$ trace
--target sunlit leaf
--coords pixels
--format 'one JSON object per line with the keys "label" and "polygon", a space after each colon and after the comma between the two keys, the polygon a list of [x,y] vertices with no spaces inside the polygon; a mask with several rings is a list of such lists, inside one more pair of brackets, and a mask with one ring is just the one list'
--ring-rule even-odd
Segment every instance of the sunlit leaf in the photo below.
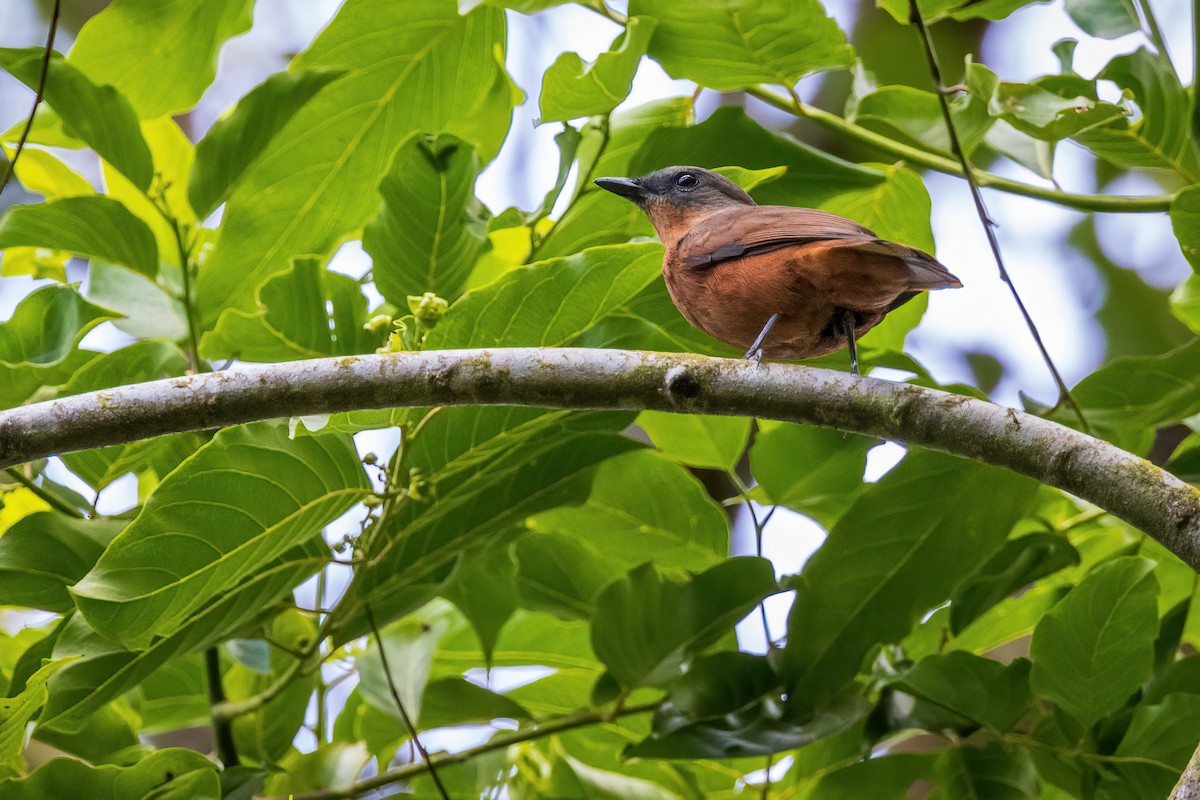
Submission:
{"label": "sunlit leaf", "polygon": [[77,759],[54,758],[25,778],[0,783],[0,792],[12,800],[56,800],[78,794],[82,786],[94,797],[131,798],[161,798],[165,800],[219,800],[221,796],[216,764],[198,752],[183,748],[168,748],[151,753],[132,765],[105,764],[93,766]]}
{"label": "sunlit leaf", "polygon": [[288,439],[284,425],[261,423],[223,430],[162,483],[134,522],[114,540],[94,568],[72,589],[77,605],[98,633],[129,646],[144,648],[157,636],[169,634],[212,599],[233,588],[259,568],[312,537],[321,526],[352,506],[364,493],[367,482],[353,448],[345,438],[334,436]]}
{"label": "sunlit leaf", "polygon": [[663,412],[644,411],[638,416],[638,424],[648,435],[659,450],[684,464],[710,469],[733,470],[744,452],[750,431],[750,418],[671,414]]}
{"label": "sunlit leaf", "polygon": [[[60,116],[68,133],[84,142],[141,189],[149,189],[154,169],[150,151],[143,139],[137,117],[128,100],[113,86],[96,84],[60,55],[54,54],[50,61],[44,96],[46,104]],[[40,81],[43,52],[41,47],[24,49],[0,48],[0,66],[31,89],[36,89]]]}
{"label": "sunlit leaf", "polygon": [[594,62],[586,65],[577,53],[563,52],[544,74],[539,102],[542,122],[550,122],[608,113],[623,101],[628,94],[639,63],[646,50],[656,25],[656,19],[636,16],[629,19],[624,30],[613,43],[607,52],[601,53]]}
{"label": "sunlit leaf", "polygon": [[25,772],[24,754],[26,729],[47,698],[46,684],[52,675],[64,666],[64,662],[52,662],[42,667],[28,679],[21,691],[14,696],[0,700],[0,780]]}
{"label": "sunlit leaf", "polygon": [[158,250],[153,234],[147,226],[119,202],[102,196],[80,196],[66,198],[36,205],[14,206],[0,219],[0,249],[17,246],[48,248],[96,257],[127,266],[151,278],[158,272]]}
{"label": "sunlit leaf", "polygon": [[115,0],[80,28],[69,61],[96,83],[112,85],[126,97],[144,120],[185,111],[195,104],[216,75],[218,52],[226,40],[250,30],[253,0],[219,0],[196,3],[178,0]]}

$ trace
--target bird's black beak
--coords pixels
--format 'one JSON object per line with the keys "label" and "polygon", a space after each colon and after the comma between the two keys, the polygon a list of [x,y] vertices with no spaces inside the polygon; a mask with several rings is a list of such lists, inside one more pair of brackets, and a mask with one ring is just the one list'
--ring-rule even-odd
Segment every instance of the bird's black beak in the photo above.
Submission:
{"label": "bird's black beak", "polygon": [[637,181],[625,178],[615,177],[604,177],[595,179],[594,183],[598,186],[617,195],[636,201],[645,197],[646,192]]}

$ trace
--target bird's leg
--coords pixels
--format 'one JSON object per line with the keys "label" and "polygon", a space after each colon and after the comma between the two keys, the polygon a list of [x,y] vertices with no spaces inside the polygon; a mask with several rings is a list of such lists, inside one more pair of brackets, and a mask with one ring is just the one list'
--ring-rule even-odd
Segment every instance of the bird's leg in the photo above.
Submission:
{"label": "bird's leg", "polygon": [[835,312],[836,325],[846,337],[850,363],[850,371],[852,375],[860,375],[855,336],[856,320],[853,312],[844,308],[838,308]]}
{"label": "bird's leg", "polygon": [[745,359],[755,358],[756,363],[760,363],[763,354],[761,346],[767,335],[779,318],[780,314],[777,312],[770,317],[753,343],[744,356]]}

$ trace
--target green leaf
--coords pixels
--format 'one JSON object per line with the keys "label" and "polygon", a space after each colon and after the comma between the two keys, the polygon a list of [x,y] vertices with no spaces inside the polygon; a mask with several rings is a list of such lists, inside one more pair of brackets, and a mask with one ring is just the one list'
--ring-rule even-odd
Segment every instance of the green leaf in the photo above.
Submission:
{"label": "green leaf", "polygon": [[[85,143],[143,191],[149,188],[153,177],[154,167],[150,151],[142,135],[136,113],[128,100],[113,86],[96,84],[70,62],[54,53],[50,60],[44,95],[44,102],[60,116],[67,133]],[[0,48],[0,66],[31,89],[36,89],[40,81],[43,48],[37,47],[21,49]]]}
{"label": "green leaf", "polygon": [[760,430],[750,451],[751,470],[767,503],[784,506],[810,516],[826,527],[831,526],[866,488],[863,479],[868,451],[880,443],[871,437],[844,434],[838,430],[764,420],[759,423]]}
{"label": "green leaf", "polygon": [[[1195,272],[1200,272],[1200,185],[1183,189],[1171,203],[1170,216],[1174,232],[1183,253]],[[1196,315],[1187,317],[1194,322],[1191,326],[1194,330],[1199,326],[1194,323]]]}
{"label": "green leaf", "polygon": [[[939,99],[935,94],[904,85],[891,85],[882,87],[859,99],[853,122],[915,146],[947,154],[951,152],[949,137]],[[969,155],[982,140],[991,122],[985,103],[970,95],[961,95],[951,100],[951,110],[959,140]]]}
{"label": "green leaf", "polygon": [[13,206],[0,220],[0,249],[19,246],[50,248],[103,259],[129,267],[153,279],[158,270],[158,252],[153,232],[120,202],[101,196],[80,196],[35,205]]}
{"label": "green leaf", "polygon": [[199,654],[172,659],[140,680],[130,694],[134,709],[141,720],[141,732],[154,733],[179,729],[204,724],[209,715],[209,701],[203,665]]}
{"label": "green leaf", "polygon": [[97,634],[78,613],[68,617],[61,634],[53,644],[55,658],[79,657],[52,680],[50,697],[39,725],[60,730],[74,730],[83,725],[97,709],[139,684],[149,675],[177,656],[206,648],[235,634],[242,634],[271,614],[284,597],[290,598],[294,586],[329,563],[329,548],[321,541],[314,537],[275,560],[255,565],[253,573],[234,588],[212,601],[165,637],[158,638],[147,649],[136,651],[128,650]]}
{"label": "green leaf", "polygon": [[[355,662],[360,678],[358,689],[365,701],[395,720],[398,726],[403,722],[390,688],[394,684],[409,718],[415,721],[422,717],[422,700],[432,669],[432,660],[441,638],[448,631],[449,623],[444,617],[431,619],[416,617],[401,620],[381,630],[382,642],[375,640]],[[379,648],[381,644],[386,654],[391,678],[391,685],[384,670]],[[395,738],[401,738],[407,734],[400,727]]]}
{"label": "green leaf", "polygon": [[23,689],[14,696],[0,700],[0,780],[25,772],[24,752],[26,728],[45,702],[48,695],[46,684],[52,675],[64,666],[64,662],[52,662],[42,667],[28,679]]}
{"label": "green leaf", "polygon": [[857,797],[883,797],[900,798],[907,797],[914,784],[930,777],[936,762],[936,754],[898,753],[869,758],[825,774],[817,784],[814,790],[807,795],[806,800],[840,800]]}
{"label": "green leaf", "polygon": [[342,743],[327,744],[310,753],[302,754],[297,750],[290,752],[280,764],[281,770],[272,774],[267,780],[263,792],[267,796],[299,794],[309,791],[347,789],[355,782],[359,774],[371,758],[364,745],[357,742],[352,744]]}
{"label": "green leaf", "polygon": [[214,329],[204,334],[200,343],[200,354],[209,359],[234,357],[249,362],[274,362],[335,355],[352,355],[374,350],[380,343],[380,336],[364,329],[368,311],[367,301],[356,279],[330,271],[316,258],[300,257],[292,260],[288,269],[269,278],[256,292],[256,309],[252,311],[230,308],[221,314]]}
{"label": "green leaf", "polygon": [[421,703],[422,713],[417,723],[420,730],[426,730],[468,724],[484,724],[496,719],[526,720],[530,718],[529,712],[514,700],[486,689],[462,678],[449,677],[427,683]]}
{"label": "green leaf", "polygon": [[1113,39],[1141,30],[1138,14],[1131,0],[1066,0],[1065,9],[1073,22],[1090,35],[1106,39]]}
{"label": "green leaf", "polygon": [[[178,434],[134,443],[78,452],[61,456],[65,464],[94,489],[99,490],[127,473],[153,471],[159,477],[163,477],[204,442],[201,434]],[[57,394],[61,397],[136,383],[183,375],[188,367],[188,359],[173,343],[149,339],[97,357],[75,372]]]}
{"label": "green leaf", "polygon": [[586,65],[577,53],[562,52],[543,76],[540,100],[541,122],[564,121],[576,118],[609,113],[627,97],[641,58],[645,54],[657,22],[652,18],[634,16],[628,19],[624,30],[612,44],[607,52],[600,54],[594,62]]}
{"label": "green leaf", "polygon": [[[237,753],[262,763],[275,763],[291,750],[293,741],[304,722],[310,698],[317,684],[317,674],[295,676],[286,688],[255,712],[238,717],[231,723]],[[257,695],[275,684],[294,662],[295,657],[273,647],[267,674],[260,673],[240,663],[233,664],[224,674],[222,680],[228,699],[235,702]],[[295,651],[304,652],[315,643],[317,631],[314,622],[297,609],[283,611],[274,619],[268,629],[272,642]]]}
{"label": "green leaf", "polygon": [[[567,535],[556,533],[523,535],[516,544],[516,555],[519,565],[518,588],[521,606],[536,611],[545,611],[565,619],[577,618],[588,619],[594,613],[596,596],[614,577],[613,565],[604,562],[599,552]],[[484,652],[490,657],[490,648]]]}
{"label": "green leaf", "polygon": [[489,667],[492,651],[500,631],[516,610],[518,603],[517,566],[510,553],[508,541],[502,541],[479,552],[472,553],[463,559],[442,595],[454,603],[471,624],[480,641]]}
{"label": "green leaf", "polygon": [[784,702],[779,682],[766,657],[737,652],[720,652],[697,658],[685,673],[671,683],[668,702],[655,716],[653,734],[642,741],[626,748],[622,757],[657,758],[705,758],[724,759],[768,755],[798,748],[845,730],[863,717],[868,710],[866,700],[858,697],[837,704],[805,721],[790,719],[780,713]]}
{"label": "green leaf", "polygon": [[1033,663],[1031,686],[1038,695],[1049,699],[1087,728],[1121,707],[1151,672],[1158,624],[1157,605],[1158,584],[1152,573],[1153,562],[1133,556],[1114,559],[1092,570],[1060,603],[1043,617],[1034,631],[1030,652]]}
{"label": "green leaf", "polygon": [[763,558],[731,558],[681,583],[663,577],[649,563],[635,568],[626,577],[611,584],[598,596],[592,630],[593,648],[612,676],[625,688],[658,685],[678,675],[686,662],[729,632],[736,623],[764,598],[779,591],[772,565]]}
{"label": "green leaf", "polygon": [[721,0],[698,0],[684,5],[672,0],[630,0],[630,15],[654,17],[658,23],[648,52],[674,78],[690,79],[711,89],[729,91],[763,83],[791,87],[808,73],[848,67],[853,63],[854,51],[846,42],[845,36],[817,0],[767,0],[748,6],[732,5]]}
{"label": "green leaf", "polygon": [[72,590],[78,607],[98,633],[133,648],[146,648],[156,637],[173,632],[212,599],[234,587],[268,563],[311,538],[320,527],[353,505],[367,490],[366,478],[349,438],[334,436],[288,439],[284,425],[262,423],[223,430],[161,483],[136,519],[111,544],[94,568]]}
{"label": "green leaf", "polygon": [[346,76],[296,111],[250,168],[228,199],[221,239],[196,284],[197,301],[208,325],[224,307],[252,309],[255,289],[296,255],[329,253],[345,235],[361,227],[378,209],[377,187],[396,148],[414,132],[447,132],[475,145],[484,161],[491,159],[505,135],[514,99],[502,66],[505,30],[503,12],[483,6],[461,17],[453,0],[401,5],[385,0],[350,0],[294,64],[297,69],[328,68],[346,70]]}
{"label": "green leaf", "polygon": [[596,566],[605,566],[618,574],[651,559],[663,567],[698,570],[710,567],[726,555],[729,549],[729,523],[724,511],[711,498],[701,483],[686,471],[649,450],[634,450],[607,461],[579,479],[579,490],[586,499],[580,505],[562,506],[531,517],[526,524],[534,531],[567,534],[592,552],[590,558]]}
{"label": "green leaf", "polygon": [[1111,795],[1150,800],[1169,796],[1181,771],[1185,768],[1200,736],[1200,696],[1192,694],[1170,694],[1157,705],[1142,705],[1135,708],[1129,726],[1114,754],[1114,770],[1124,780],[1113,788]]}
{"label": "green leaf", "polygon": [[1001,733],[1010,731],[1025,714],[1032,701],[1029,685],[1030,662],[1020,658],[1007,665],[962,651],[953,651],[943,654],[933,654],[922,659],[899,680],[898,685],[908,692]]}
{"label": "green leaf", "polygon": [[1108,125],[1092,128],[1074,138],[1100,157],[1119,167],[1154,167],[1174,170],[1192,183],[1200,179],[1200,168],[1190,141],[1189,111],[1190,103],[1187,92],[1165,60],[1140,47],[1136,52],[1115,57],[1097,77],[1112,81],[1136,102],[1141,117],[1133,122],[1124,118]]}
{"label": "green leaf", "polygon": [[179,2],[170,0],[115,0],[80,29],[70,54],[70,62],[97,84],[109,84],[125,95],[143,120],[187,111],[194,106],[216,75],[218,53],[225,40],[250,30],[253,0],[218,0],[200,3]]}
{"label": "green leaf", "polygon": [[784,673],[789,679],[789,702],[811,707],[853,678],[872,645],[900,640],[925,613],[944,602],[973,570],[984,563],[999,546],[1032,499],[1037,484],[1008,471],[926,451],[914,451],[863,495],[839,520],[824,543],[795,580],[796,598],[788,619],[788,644],[783,653]]}
{"label": "green leaf", "polygon": [[[1151,444],[1154,431],[1160,426],[1182,420],[1200,412],[1200,339],[1162,355],[1146,357],[1127,357],[1116,359],[1086,377],[1072,389],[1072,395],[1083,409],[1094,434],[1134,453],[1146,453]],[[1052,418],[1064,424],[1072,424],[1071,413],[1055,412]]]}
{"label": "green leaf", "polygon": [[420,134],[409,137],[399,148],[380,186],[384,208],[364,229],[363,246],[373,259],[373,275],[377,287],[386,299],[398,308],[406,308],[406,297],[431,292],[451,301],[460,295],[487,240],[487,212],[474,195],[474,186],[482,164],[471,144],[449,134],[431,138]]}
{"label": "green leaf", "polygon": [[934,767],[935,790],[931,800],[960,800],[964,798],[987,798],[991,800],[1023,800],[1034,797],[1046,797],[1038,788],[1037,772],[1028,752],[1014,747],[1008,747],[996,742],[991,742],[982,748],[966,745],[943,750]]}
{"label": "green leaf", "polygon": [[989,102],[994,104],[992,112],[1021,132],[1040,140],[1052,142],[1081,135],[1090,130],[1115,123],[1124,124],[1126,113],[1120,106],[1098,101],[1095,96],[1095,86],[1092,82],[1059,86],[1056,78],[1047,78],[1043,82],[1035,81],[1029,84],[1001,82]]}
{"label": "green leaf", "polygon": [[142,756],[145,751],[139,740],[140,720],[132,711],[128,702],[123,699],[118,699],[93,712],[79,729],[69,732],[40,727],[36,730],[35,737],[38,741],[94,763],[128,762],[135,756]]}
{"label": "green leaf", "polygon": [[644,411],[638,416],[638,424],[660,451],[681,463],[691,466],[728,471],[734,468],[744,452],[750,431],[751,418],[672,414],[664,412]]}
{"label": "green leaf", "polygon": [[138,338],[184,339],[187,335],[186,311],[181,300],[173,296],[156,282],[132,270],[94,260],[89,266],[87,292],[89,301],[122,315],[113,321],[115,327]]}
{"label": "green leaf", "polygon": [[0,791],[7,800],[60,800],[64,797],[78,796],[84,786],[89,796],[99,798],[133,798],[161,800],[218,800],[221,796],[216,764],[198,752],[182,748],[167,748],[149,754],[134,764],[126,766],[108,764],[93,766],[75,759],[57,758],[48,762],[24,779],[0,782]]}
{"label": "green leaf", "polygon": [[75,608],[67,589],[90,570],[108,543],[124,526],[122,522],[101,518],[86,520],[50,512],[37,512],[21,518],[0,535],[0,579],[4,586],[4,603],[12,605],[64,613]]}
{"label": "green leaf", "polygon": [[1080,554],[1063,535],[1057,533],[1036,532],[1007,541],[959,591],[951,600],[950,613],[950,631],[957,635],[989,609],[1039,579],[1062,569],[1080,564]]}
{"label": "green leaf", "polygon": [[297,112],[325,87],[345,74],[343,70],[317,68],[275,73],[244,96],[227,116],[214,123],[202,140],[198,143],[188,185],[188,199],[197,216],[204,220],[226,199],[250,167]]}
{"label": "green leaf", "polygon": [[37,289],[24,297],[8,320],[0,324],[0,407],[8,407],[21,403],[40,386],[61,383],[90,357],[75,351],[76,345],[89,330],[112,316],[110,312],[83,299],[73,286],[50,285]]}
{"label": "green leaf", "polygon": [[1011,597],[993,607],[946,644],[946,648],[961,649],[976,653],[986,653],[1001,645],[1029,635],[1046,612],[1055,606],[1068,591],[1067,587],[1046,585],[1043,581],[1017,597]]}
{"label": "green leaf", "polygon": [[424,347],[428,350],[468,347],[529,346],[556,347],[567,346],[582,333],[635,297],[645,287],[658,280],[661,268],[662,248],[658,243],[644,242],[593,248],[565,258],[547,260],[523,269],[512,271],[493,284],[469,293],[451,307],[447,319],[428,334]]}

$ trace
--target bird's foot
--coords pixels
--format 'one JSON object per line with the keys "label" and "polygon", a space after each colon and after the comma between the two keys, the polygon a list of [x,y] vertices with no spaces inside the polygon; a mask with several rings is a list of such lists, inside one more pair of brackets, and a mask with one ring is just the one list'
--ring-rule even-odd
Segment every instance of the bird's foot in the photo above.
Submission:
{"label": "bird's foot", "polygon": [[748,360],[753,359],[757,364],[761,363],[763,355],[763,351],[761,347],[753,347],[745,353],[743,357],[744,360]]}

